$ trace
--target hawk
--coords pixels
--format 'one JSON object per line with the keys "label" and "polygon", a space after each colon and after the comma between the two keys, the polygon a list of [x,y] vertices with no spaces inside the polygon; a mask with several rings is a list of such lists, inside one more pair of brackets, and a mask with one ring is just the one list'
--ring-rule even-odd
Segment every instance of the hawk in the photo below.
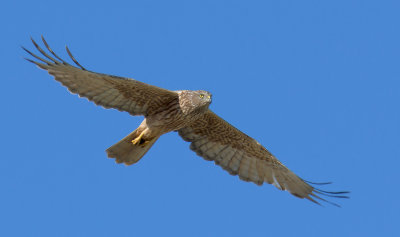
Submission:
{"label": "hawk", "polygon": [[38,61],[27,59],[53,76],[71,92],[87,99],[106,108],[112,108],[129,113],[134,116],[141,115],[144,119],[137,129],[106,150],[108,157],[114,158],[117,163],[133,164],[139,161],[153,145],[161,135],[175,130],[185,141],[190,142],[190,149],[205,159],[214,162],[232,175],[238,175],[241,180],[252,182],[258,185],[265,183],[272,184],[280,190],[286,190],[296,197],[307,199],[318,204],[320,200],[339,206],[324,199],[319,195],[341,198],[348,198],[345,194],[349,192],[330,192],[315,188],[310,184],[328,184],[326,183],[313,183],[300,178],[285,166],[261,144],[225,121],[209,109],[212,99],[211,93],[201,90],[194,91],[186,90],[172,91],[154,86],[132,79],[98,73],[87,70],[75,59],[67,46],[66,51],[76,66],[71,65],[56,55],[42,36],[42,41],[48,52],[44,50],[31,38],[34,45],[44,57],[40,57],[26,49],[21,47]]}

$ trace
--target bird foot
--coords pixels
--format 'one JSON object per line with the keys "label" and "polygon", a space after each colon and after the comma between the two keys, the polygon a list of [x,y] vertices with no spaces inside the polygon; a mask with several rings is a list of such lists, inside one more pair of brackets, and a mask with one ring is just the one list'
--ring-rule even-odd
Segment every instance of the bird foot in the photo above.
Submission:
{"label": "bird foot", "polygon": [[136,138],[131,141],[133,145],[137,145],[143,147],[145,147],[150,141],[145,140],[142,138],[143,134],[143,133],[141,134]]}
{"label": "bird foot", "polygon": [[141,140],[141,136],[140,136],[136,138],[131,141],[132,143],[132,144],[136,145],[140,145],[142,138]]}

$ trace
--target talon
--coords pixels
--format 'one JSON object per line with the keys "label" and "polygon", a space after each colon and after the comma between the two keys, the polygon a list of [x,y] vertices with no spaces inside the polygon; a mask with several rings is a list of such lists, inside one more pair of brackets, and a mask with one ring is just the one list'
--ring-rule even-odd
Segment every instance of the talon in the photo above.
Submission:
{"label": "talon", "polygon": [[136,138],[131,141],[133,145],[139,145],[141,142],[141,137],[138,137]]}
{"label": "talon", "polygon": [[133,145],[141,145],[143,142],[142,137],[144,133],[141,133],[140,135],[131,141]]}

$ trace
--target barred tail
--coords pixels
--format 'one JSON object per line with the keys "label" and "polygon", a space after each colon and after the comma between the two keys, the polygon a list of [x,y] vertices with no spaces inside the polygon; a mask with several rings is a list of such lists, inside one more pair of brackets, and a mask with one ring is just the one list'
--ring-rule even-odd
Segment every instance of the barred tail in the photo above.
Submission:
{"label": "barred tail", "polygon": [[154,138],[151,140],[144,143],[133,144],[132,142],[137,136],[138,138],[137,129],[117,143],[107,149],[106,151],[109,158],[115,158],[117,163],[125,163],[126,165],[130,165],[135,163],[139,161],[147,152],[153,145],[159,137]]}

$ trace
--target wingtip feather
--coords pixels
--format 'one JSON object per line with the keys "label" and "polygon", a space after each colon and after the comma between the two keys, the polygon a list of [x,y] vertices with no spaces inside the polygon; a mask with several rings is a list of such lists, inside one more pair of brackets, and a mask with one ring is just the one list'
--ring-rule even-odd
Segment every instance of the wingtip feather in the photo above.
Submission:
{"label": "wingtip feather", "polygon": [[79,66],[82,70],[86,70],[74,57],[70,51],[68,47],[69,46],[65,46],[67,52],[70,57],[77,66]]}

